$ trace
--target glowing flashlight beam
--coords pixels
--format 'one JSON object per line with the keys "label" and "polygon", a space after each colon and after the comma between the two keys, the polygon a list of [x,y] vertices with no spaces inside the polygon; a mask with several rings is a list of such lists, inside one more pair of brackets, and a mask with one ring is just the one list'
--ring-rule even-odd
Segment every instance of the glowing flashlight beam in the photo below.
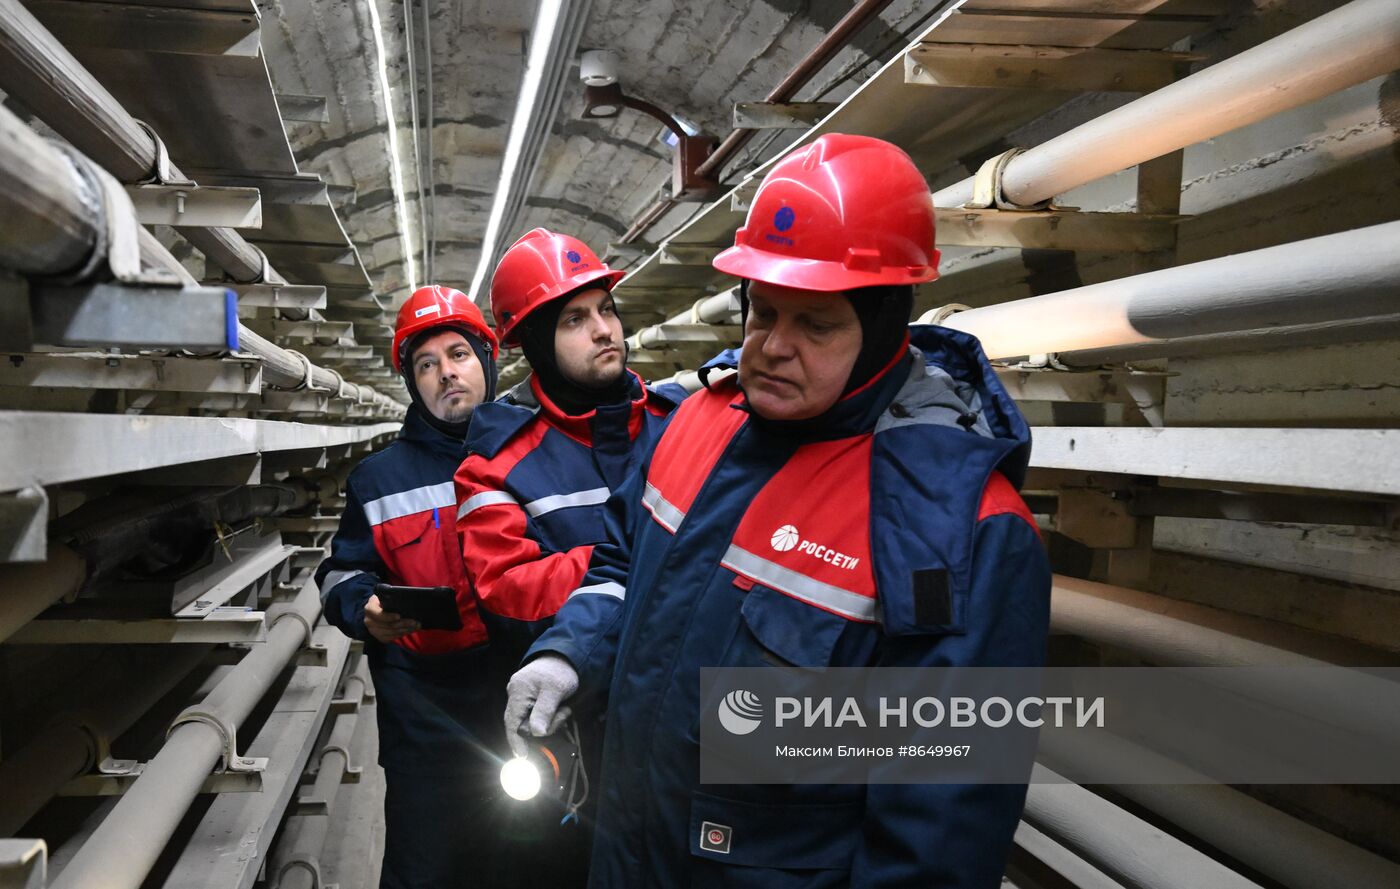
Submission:
{"label": "glowing flashlight beam", "polygon": [[519,173],[520,157],[535,114],[550,52],[560,25],[564,0],[541,0],[531,41],[524,75],[502,163],[502,171],[494,197],[482,245],[481,253],[470,288],[471,298],[480,304],[482,285],[493,263],[495,246],[512,189]]}
{"label": "glowing flashlight beam", "polygon": [[395,212],[402,245],[406,275],[410,292],[417,288],[417,271],[413,253],[409,241],[406,208],[398,142],[398,130],[387,73],[387,62],[382,39],[382,26],[377,7],[377,0],[366,0],[371,24],[371,29],[377,65],[377,71],[387,122],[391,163],[391,181],[395,202]]}
{"label": "glowing flashlight beam", "polygon": [[538,768],[526,758],[517,757],[509,760],[503,765],[500,775],[501,784],[508,796],[520,801],[527,801],[534,798],[541,791],[542,779]]}

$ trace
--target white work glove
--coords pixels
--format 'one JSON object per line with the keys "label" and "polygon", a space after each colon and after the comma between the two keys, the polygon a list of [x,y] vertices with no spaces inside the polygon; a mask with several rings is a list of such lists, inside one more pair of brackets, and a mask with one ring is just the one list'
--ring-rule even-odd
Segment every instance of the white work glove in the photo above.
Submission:
{"label": "white work glove", "polygon": [[504,718],[507,741],[515,756],[527,756],[530,747],[520,731],[525,726],[533,737],[544,737],[554,734],[571,715],[570,708],[559,705],[577,690],[579,682],[578,674],[568,660],[558,655],[548,654],[533,659],[511,676],[507,686],[508,700]]}

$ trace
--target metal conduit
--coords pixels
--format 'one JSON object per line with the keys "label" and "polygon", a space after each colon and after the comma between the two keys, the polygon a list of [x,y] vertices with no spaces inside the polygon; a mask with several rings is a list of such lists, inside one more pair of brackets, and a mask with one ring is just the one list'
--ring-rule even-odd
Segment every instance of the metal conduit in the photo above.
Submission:
{"label": "metal conduit", "polygon": [[[156,169],[157,151],[154,139],[46,28],[16,0],[0,0],[0,66],[5,72],[5,90],[10,97],[24,103],[60,135],[123,182],[130,183],[145,179]],[[238,282],[256,282],[262,279],[264,256],[233,229],[176,227],[180,234]],[[172,163],[170,171],[174,178],[185,178]]]}
{"label": "metal conduit", "polygon": [[[225,749],[223,733],[207,722],[184,722],[174,727],[162,748],[52,884],[53,889],[137,889],[148,874]],[[214,714],[235,731],[302,647],[310,640],[310,629],[320,615],[320,600],[314,582],[308,581],[292,603],[270,607],[266,618],[269,628],[265,642],[246,655],[196,708],[203,713]]]}
{"label": "metal conduit", "polygon": [[324,801],[327,806],[325,813],[295,816],[289,819],[272,860],[269,876],[271,889],[314,889],[319,868],[319,856],[324,846],[335,811],[336,802],[343,778],[350,765],[348,754],[358,721],[358,713],[347,713],[337,717],[325,745],[321,750],[317,774],[309,795],[313,800]]}
{"label": "metal conduit", "polygon": [[1199,889],[1260,889],[1258,884],[1106,800],[1037,764],[1028,790],[1023,819],[1067,847],[1112,878],[1134,889]]}
{"label": "metal conduit", "polygon": [[[1357,0],[1099,117],[1010,159],[1002,174],[1002,193],[1009,202],[1031,206],[1084,184],[1185,147],[1259,121],[1400,68],[1400,5],[1392,0]],[[973,196],[972,176],[934,194],[934,206],[947,208],[965,205]]]}
{"label": "metal conduit", "polygon": [[67,714],[69,718],[48,727],[21,749],[8,755],[0,766],[0,785],[6,789],[0,807],[0,835],[12,836],[70,780],[85,773],[97,763],[108,742],[119,737],[198,665],[213,646],[205,645],[176,646],[153,670],[148,659],[139,673],[129,671],[108,682],[86,707]]}
{"label": "metal conduit", "polygon": [[[1400,309],[1400,222],[1392,222],[1068,290],[956,313],[942,322],[944,326],[976,334],[990,359],[1107,348],[1144,343],[1163,344],[1182,338],[1278,326],[1311,324],[1392,314]],[[1335,261],[1339,255],[1348,258],[1343,265]]]}
{"label": "metal conduit", "polygon": [[1203,774],[1195,773],[1149,749],[1107,732],[1078,733],[1073,743],[1052,746],[1051,754],[1072,764],[1115,760],[1141,763],[1160,774],[1175,773],[1193,783],[1108,785],[1117,793],[1176,824],[1235,859],[1291,889],[1331,889],[1338,886],[1361,887],[1400,886],[1400,866],[1229,787],[1217,784]]}

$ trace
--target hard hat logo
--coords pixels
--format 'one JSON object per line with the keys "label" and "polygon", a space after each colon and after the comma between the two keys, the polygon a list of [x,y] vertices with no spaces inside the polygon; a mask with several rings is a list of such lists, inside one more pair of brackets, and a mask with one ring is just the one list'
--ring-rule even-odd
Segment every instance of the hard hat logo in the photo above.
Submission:
{"label": "hard hat logo", "polygon": [[518,345],[517,329],[526,317],[539,307],[557,298],[592,285],[608,290],[626,274],[622,271],[609,269],[586,244],[576,238],[538,227],[524,235],[507,250],[493,273],[490,288],[491,309],[497,321],[497,331],[504,345]]}
{"label": "hard hat logo", "polygon": [[[933,203],[924,177],[907,154],[893,144],[874,138],[844,134],[827,134],[777,162],[756,191],[744,227],[737,230],[734,245],[717,256],[712,264],[720,271],[743,278],[791,288],[832,293],[864,287],[919,284],[937,278],[938,253],[935,248]],[[791,237],[799,216],[804,224],[799,238]]]}

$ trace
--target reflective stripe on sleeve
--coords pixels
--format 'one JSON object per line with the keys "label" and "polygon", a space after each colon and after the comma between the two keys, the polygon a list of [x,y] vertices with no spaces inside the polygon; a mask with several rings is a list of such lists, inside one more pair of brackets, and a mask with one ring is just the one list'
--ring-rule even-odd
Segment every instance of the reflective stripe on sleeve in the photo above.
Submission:
{"label": "reflective stripe on sleeve", "polygon": [[880,617],[877,599],[819,581],[755,555],[735,545],[730,545],[721,563],[723,566],[792,597],[854,620],[874,622]]}
{"label": "reflective stripe on sleeve", "polygon": [[645,487],[642,502],[658,523],[674,534],[686,517],[686,513],[682,511],[666,500],[649,481]]}
{"label": "reflective stripe on sleeve", "polygon": [[440,484],[421,487],[386,496],[364,504],[364,511],[370,526],[376,526],[393,519],[437,508],[450,507],[456,504],[455,491],[452,481]]}
{"label": "reflective stripe on sleeve", "polygon": [[595,594],[608,595],[620,599],[625,599],[625,587],[615,582],[606,582],[599,584],[594,584],[576,589],[569,594],[569,598],[583,594]]}
{"label": "reflective stripe on sleeve", "polygon": [[360,570],[339,570],[330,572],[327,574],[321,586],[321,592],[323,597],[329,594],[338,585],[357,576],[368,573]]}
{"label": "reflective stripe on sleeve", "polygon": [[550,495],[524,504],[524,508],[531,517],[535,518],[560,509],[581,506],[597,505],[606,502],[612,492],[606,486],[567,494]]}
{"label": "reflective stripe on sleeve", "polygon": [[486,491],[475,495],[463,502],[458,509],[457,519],[460,520],[470,513],[479,508],[492,505],[511,504],[518,504],[517,500],[510,494],[502,491]]}

